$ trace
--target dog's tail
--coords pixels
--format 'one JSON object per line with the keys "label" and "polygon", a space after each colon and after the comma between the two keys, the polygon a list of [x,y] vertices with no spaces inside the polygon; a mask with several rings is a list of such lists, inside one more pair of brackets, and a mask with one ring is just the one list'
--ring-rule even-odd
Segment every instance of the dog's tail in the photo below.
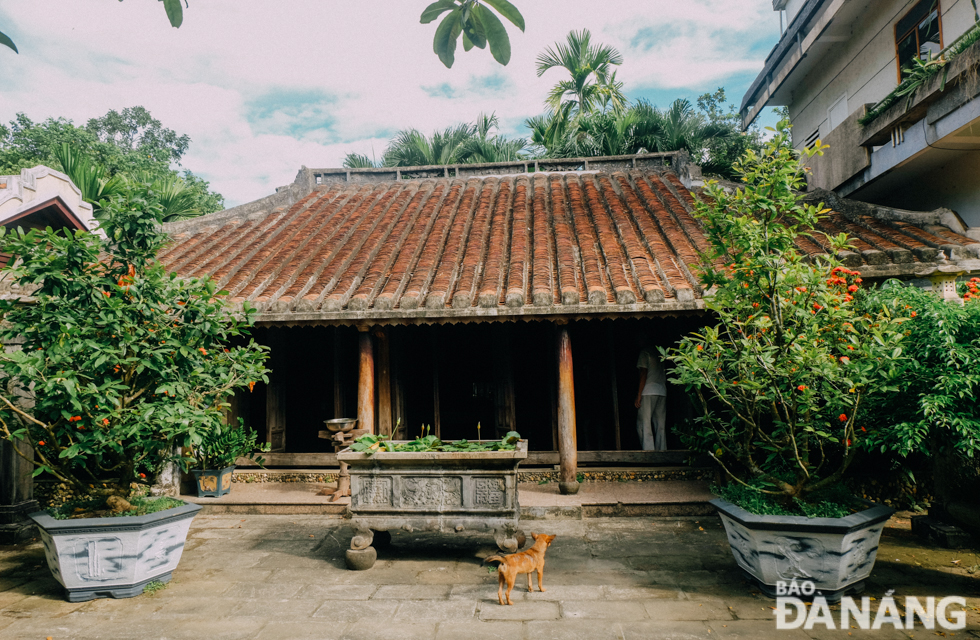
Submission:
{"label": "dog's tail", "polygon": [[490,556],[485,558],[483,562],[485,563],[494,562],[499,562],[503,563],[505,559],[501,556],[495,555],[494,556]]}

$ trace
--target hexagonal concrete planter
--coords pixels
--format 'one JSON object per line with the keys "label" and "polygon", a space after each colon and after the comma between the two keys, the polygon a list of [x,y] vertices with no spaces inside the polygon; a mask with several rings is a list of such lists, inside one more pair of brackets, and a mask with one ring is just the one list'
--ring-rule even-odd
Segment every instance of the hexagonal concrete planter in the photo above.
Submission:
{"label": "hexagonal concrete planter", "polygon": [[795,580],[799,585],[808,580],[830,601],[836,601],[847,592],[860,592],[873,567],[884,522],[895,512],[892,508],[869,503],[869,509],[841,518],[808,518],[804,516],[766,516],[754,515],[722,499],[712,499],[710,503],[716,507],[724,524],[732,552],[738,565],[770,598],[775,596],[777,582],[789,583]]}
{"label": "hexagonal concrete planter", "polygon": [[48,565],[55,579],[64,586],[67,599],[72,603],[105,597],[124,598],[140,595],[147,584],[153,581],[168,582],[180,559],[191,521],[201,507],[195,504],[187,505],[142,516],[58,520],[43,512],[29,514],[39,527]]}

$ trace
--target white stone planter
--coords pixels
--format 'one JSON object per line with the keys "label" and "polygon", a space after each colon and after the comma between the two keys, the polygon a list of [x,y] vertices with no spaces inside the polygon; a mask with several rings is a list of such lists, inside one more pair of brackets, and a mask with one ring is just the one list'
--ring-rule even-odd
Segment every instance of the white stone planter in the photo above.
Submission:
{"label": "white stone planter", "polygon": [[869,504],[869,509],[841,518],[809,518],[802,516],[761,516],[752,514],[722,499],[715,499],[710,501],[717,509],[725,527],[731,549],[737,563],[769,597],[775,596],[777,583],[810,582],[830,601],[836,601],[847,592],[860,592],[873,567],[884,522],[895,512],[890,507]]}
{"label": "white stone planter", "polygon": [[71,603],[106,597],[125,598],[140,595],[146,584],[153,581],[168,582],[180,559],[191,521],[201,507],[190,503],[183,506],[143,516],[58,520],[43,512],[29,514],[39,527],[48,565],[55,579],[65,587],[66,597]]}

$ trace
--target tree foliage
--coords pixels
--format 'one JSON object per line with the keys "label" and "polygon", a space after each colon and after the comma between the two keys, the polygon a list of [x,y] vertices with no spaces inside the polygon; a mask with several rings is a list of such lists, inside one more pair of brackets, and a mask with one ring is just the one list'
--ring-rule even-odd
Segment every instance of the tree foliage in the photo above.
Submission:
{"label": "tree foliage", "polygon": [[568,79],[559,81],[551,91],[546,100],[547,105],[555,115],[563,111],[562,107],[567,104],[567,116],[574,117],[610,107],[616,110],[622,109],[627,100],[622,92],[622,83],[616,81],[612,67],[623,64],[623,57],[615,48],[605,45],[592,43],[590,30],[570,31],[564,43],[559,42],[538,55],[536,69],[539,77],[549,70],[555,68],[564,69],[569,75]]}
{"label": "tree foliage", "polygon": [[184,280],[166,272],[155,256],[167,240],[158,227],[164,212],[156,192],[144,183],[127,182],[121,193],[104,204],[103,236],[87,232],[15,231],[0,235],[0,250],[14,256],[5,276],[32,294],[31,303],[10,299],[0,301],[0,341],[22,345],[18,350],[0,352],[0,375],[7,382],[0,391],[0,434],[37,467],[36,473],[50,473],[80,494],[129,496],[132,483],[147,483],[170,457],[175,445],[194,447],[212,430],[221,429],[229,394],[266,378],[266,348],[245,340],[252,313],[246,304],[242,315],[230,313],[214,283],[205,279]]}
{"label": "tree foliage", "polygon": [[514,161],[520,160],[527,144],[523,138],[509,139],[498,134],[499,121],[495,114],[480,114],[474,123],[463,123],[435,132],[429,137],[416,129],[408,129],[398,132],[385,149],[380,164],[361,154],[350,153],[345,157],[344,168],[396,167]]}
{"label": "tree foliage", "polygon": [[[701,412],[683,438],[692,449],[709,453],[733,480],[756,491],[790,499],[802,498],[840,482],[867,434],[857,417],[869,392],[898,391],[900,370],[895,360],[901,355],[902,320],[885,309],[866,311],[855,299],[861,284],[860,274],[842,267],[833,256],[810,259],[796,249],[796,238],[810,234],[828,210],[799,202],[798,191],[805,185],[799,154],[788,145],[789,134],[784,121],[758,154],[750,149],[735,167],[742,177],[742,187],[729,192],[710,180],[694,211],[710,243],[710,252],[702,258],[701,284],[706,291],[705,304],[716,315],[717,323],[682,339],[668,356],[675,366],[673,380],[695,396]],[[835,253],[848,247],[846,235],[828,238]],[[822,151],[819,145],[803,152],[807,158]]]}
{"label": "tree foliage", "polygon": [[433,42],[433,50],[447,68],[451,68],[455,60],[455,53],[457,42],[461,36],[465,52],[475,47],[483,50],[489,45],[491,53],[495,60],[502,65],[508,65],[511,55],[510,41],[505,27],[493,10],[523,31],[525,27],[524,19],[518,9],[507,0],[437,0],[425,8],[419,20],[423,24],[431,23],[447,12],[436,29]]}
{"label": "tree foliage", "polygon": [[144,108],[137,106],[119,111],[111,110],[102,117],[90,119],[84,127],[78,127],[66,118],[50,118],[43,122],[34,122],[21,112],[6,126],[0,124],[0,174],[18,174],[21,169],[44,165],[67,173],[82,190],[84,198],[98,207],[99,200],[110,195],[99,190],[111,181],[119,182],[126,179],[157,184],[156,190],[160,195],[167,191],[180,193],[182,215],[206,214],[224,209],[224,201],[221,195],[210,190],[208,182],[185,169],[177,169],[190,144],[190,138],[165,127]]}
{"label": "tree foliage", "polygon": [[[980,455],[980,410],[975,402],[980,390],[980,302],[967,290],[963,306],[942,299],[934,293],[896,281],[891,281],[862,300],[862,305],[870,314],[885,308],[890,314],[913,317],[902,326],[907,334],[904,344],[905,357],[900,363],[899,374],[903,382],[901,391],[876,390],[868,397],[861,420],[868,430],[867,447],[884,453],[889,452],[905,457],[912,453],[937,454],[958,454],[971,459]],[[969,282],[969,289],[978,290],[978,278]]]}

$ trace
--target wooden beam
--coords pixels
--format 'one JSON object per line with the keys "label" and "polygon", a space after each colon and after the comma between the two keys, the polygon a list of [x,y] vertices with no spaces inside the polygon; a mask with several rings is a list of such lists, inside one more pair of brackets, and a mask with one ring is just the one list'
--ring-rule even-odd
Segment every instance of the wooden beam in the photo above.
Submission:
{"label": "wooden beam", "polygon": [[373,341],[367,326],[363,329],[359,328],[358,338],[359,352],[358,400],[357,413],[359,428],[369,430],[369,433],[375,433],[375,379]]}
{"label": "wooden beam", "polygon": [[572,348],[567,325],[558,325],[556,345],[558,366],[558,401],[557,406],[559,463],[560,467],[559,487],[561,494],[576,494],[580,486],[577,480],[577,446]]}
{"label": "wooden beam", "polygon": [[619,391],[617,381],[616,361],[615,352],[615,340],[614,325],[610,323],[607,330],[607,335],[608,343],[607,350],[609,362],[609,376],[611,384],[614,434],[614,445],[616,450],[621,450],[621,432],[619,402]]}
{"label": "wooden beam", "polygon": [[[673,450],[669,451],[578,451],[578,464],[583,465],[599,466],[605,464],[618,465],[657,466],[680,466],[686,464],[691,454],[686,450]],[[332,467],[336,468],[338,464],[335,453],[267,453],[262,456],[265,460],[264,467],[294,467],[305,468]],[[521,468],[533,466],[553,466],[560,463],[560,455],[558,451],[532,451],[521,465]],[[240,467],[258,468],[257,463],[241,457],[235,464]]]}
{"label": "wooden beam", "polygon": [[[579,465],[623,464],[634,465],[649,465],[676,466],[685,464],[690,456],[690,452],[686,450],[674,450],[670,451],[579,451],[577,455]],[[534,451],[529,453],[527,458],[520,466],[552,466],[560,463],[559,451]]]}
{"label": "wooden beam", "polygon": [[[294,467],[305,468],[332,467],[336,468],[339,464],[335,453],[265,453],[260,456],[264,458],[264,467]],[[236,462],[236,467],[258,469],[259,465],[255,461],[240,457]]]}
{"label": "wooden beam", "polygon": [[383,327],[375,330],[377,363],[376,369],[377,377],[377,409],[376,418],[378,434],[391,437],[393,429],[392,410],[390,351],[389,328]]}
{"label": "wooden beam", "polygon": [[265,441],[271,444],[271,452],[285,452],[286,420],[285,381],[288,368],[286,351],[285,329],[271,329],[268,333],[268,339],[270,350],[269,367],[272,371],[270,375],[270,380],[266,388],[266,410]]}

